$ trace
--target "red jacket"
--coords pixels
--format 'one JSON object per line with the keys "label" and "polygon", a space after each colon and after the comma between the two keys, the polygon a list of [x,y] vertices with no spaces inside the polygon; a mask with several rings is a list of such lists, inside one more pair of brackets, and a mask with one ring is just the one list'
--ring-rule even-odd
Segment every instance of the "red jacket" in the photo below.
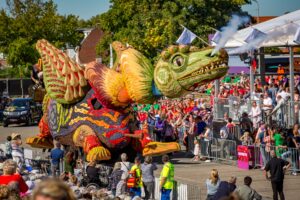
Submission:
{"label": "red jacket", "polygon": [[19,185],[20,192],[24,193],[27,192],[28,188],[27,184],[25,182],[21,176],[22,175],[16,174],[12,175],[4,175],[0,176],[0,185],[7,185],[12,182],[17,182]]}

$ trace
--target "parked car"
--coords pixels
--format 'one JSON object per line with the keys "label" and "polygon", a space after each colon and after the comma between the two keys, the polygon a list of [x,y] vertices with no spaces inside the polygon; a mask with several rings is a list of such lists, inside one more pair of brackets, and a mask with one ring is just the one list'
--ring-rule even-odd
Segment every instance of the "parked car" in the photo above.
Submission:
{"label": "parked car", "polygon": [[7,105],[3,112],[3,126],[6,127],[10,124],[15,124],[26,123],[26,125],[30,125],[41,118],[42,114],[42,109],[34,102],[32,98],[19,98],[12,100],[12,101],[8,106]]}

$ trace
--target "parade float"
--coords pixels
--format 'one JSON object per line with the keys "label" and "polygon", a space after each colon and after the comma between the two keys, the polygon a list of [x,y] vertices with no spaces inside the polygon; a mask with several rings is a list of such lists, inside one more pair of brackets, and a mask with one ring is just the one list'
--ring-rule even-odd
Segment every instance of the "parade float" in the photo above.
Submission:
{"label": "parade float", "polygon": [[124,46],[119,42],[114,42],[113,47],[118,56],[113,67],[109,68],[102,64],[94,62],[82,67],[72,60],[63,52],[57,49],[45,40],[39,40],[36,46],[42,58],[42,66],[45,86],[47,93],[44,98],[43,105],[43,116],[39,123],[40,133],[37,137],[27,138],[27,143],[33,147],[42,148],[53,148],[53,139],[65,145],[82,147],[88,161],[95,160],[109,160],[125,151],[141,152],[143,156],[150,155],[154,156],[181,150],[177,142],[166,143],[151,141],[146,128],[139,130],[136,125],[135,114],[132,107],[132,103],[151,104],[160,97],[177,98],[191,92],[197,87],[224,76],[227,72],[228,55],[224,49],[212,56],[212,48],[201,49],[187,45],[171,46],[162,52],[156,64],[152,65],[149,59],[133,48]]}

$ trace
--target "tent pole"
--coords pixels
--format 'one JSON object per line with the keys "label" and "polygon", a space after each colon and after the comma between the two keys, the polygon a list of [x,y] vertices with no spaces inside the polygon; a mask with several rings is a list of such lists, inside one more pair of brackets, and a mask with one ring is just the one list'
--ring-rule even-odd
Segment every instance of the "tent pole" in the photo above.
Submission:
{"label": "tent pole", "polygon": [[290,110],[291,115],[290,117],[290,121],[289,125],[293,126],[295,121],[294,102],[294,55],[293,48],[291,45],[289,48],[290,57],[289,58],[289,63],[290,63],[289,67],[290,85],[290,103],[291,101],[290,107],[291,105]]}
{"label": "tent pole", "polygon": [[254,73],[252,64],[250,62],[250,102],[253,98],[254,86]]}
{"label": "tent pole", "polygon": [[260,47],[262,48],[259,48],[259,71],[261,79],[261,82],[263,86],[266,84],[265,79],[265,60],[264,47]]}
{"label": "tent pole", "polygon": [[218,102],[218,97],[220,90],[220,80],[218,79],[217,78],[214,82],[214,107],[213,107],[215,114],[214,113],[214,118],[218,118],[219,107]]}

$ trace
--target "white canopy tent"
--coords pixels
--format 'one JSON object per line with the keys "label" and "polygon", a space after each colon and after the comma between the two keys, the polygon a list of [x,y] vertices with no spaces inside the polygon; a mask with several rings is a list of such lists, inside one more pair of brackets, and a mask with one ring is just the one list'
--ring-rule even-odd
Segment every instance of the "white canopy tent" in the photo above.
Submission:
{"label": "white canopy tent", "polygon": [[[243,45],[247,44],[244,40],[250,35],[254,28],[262,32],[268,34],[269,32],[273,32],[276,28],[278,31],[282,31],[285,33],[280,36],[276,37],[276,39],[268,39],[268,41],[264,41],[260,46],[264,47],[279,46],[295,46],[300,45],[293,41],[296,33],[297,27],[300,27],[300,10],[295,11],[275,18],[262,23],[257,24],[240,30],[233,35],[231,39],[229,39],[225,45],[225,48],[230,48],[243,46]],[[285,32],[284,29],[289,29]]]}
{"label": "white canopy tent", "polygon": [[[289,47],[290,57],[289,76],[290,74],[290,91],[294,91],[294,57],[293,46],[300,46],[300,44],[294,42],[295,37],[297,30],[299,34],[300,20],[300,10],[296,11],[292,12],[278,17],[243,29],[236,32],[226,43],[224,47],[231,50],[238,49],[249,46],[249,45],[245,40],[256,30],[266,35],[266,38],[261,40],[260,42],[256,44],[255,48],[268,47]],[[294,94],[295,93],[291,92],[291,96],[290,107],[293,110],[290,110],[289,125],[294,125],[295,117],[293,109],[294,107]],[[250,70],[250,80],[251,84],[250,89],[251,95],[253,91],[254,77],[253,72],[254,71]],[[219,81],[216,81],[215,84],[216,96],[218,92]],[[237,50],[236,52],[242,53],[241,51]],[[213,47],[217,44],[213,43]],[[256,40],[255,36],[253,39]]]}

